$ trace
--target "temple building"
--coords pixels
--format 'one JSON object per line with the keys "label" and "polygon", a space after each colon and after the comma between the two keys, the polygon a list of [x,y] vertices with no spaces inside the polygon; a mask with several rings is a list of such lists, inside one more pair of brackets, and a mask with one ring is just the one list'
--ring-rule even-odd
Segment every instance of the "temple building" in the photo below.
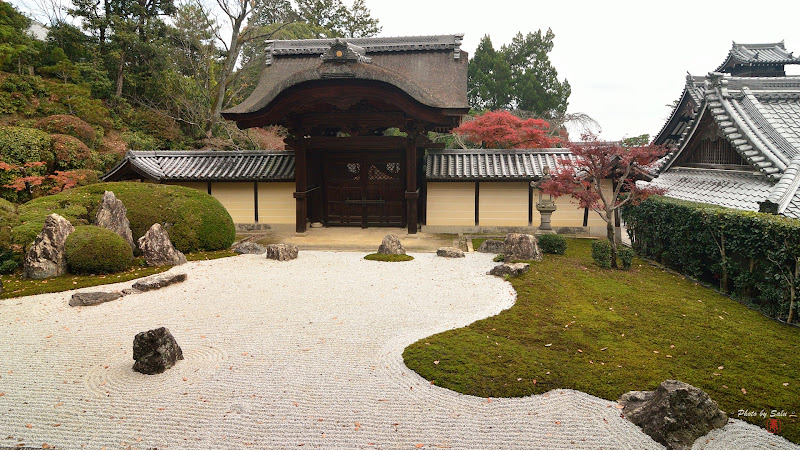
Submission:
{"label": "temple building", "polygon": [[[403,227],[413,234],[421,228],[427,232],[534,231],[540,223],[538,191],[530,185],[548,170],[557,171],[562,160],[573,157],[566,149],[503,150],[448,150],[428,140],[428,132],[450,132],[470,109],[467,100],[467,55],[460,47],[463,34],[404,37],[270,41],[265,66],[254,92],[244,101],[222,113],[241,128],[278,125],[288,129],[287,151],[228,152],[208,151],[177,152],[167,151],[129,152],[121,163],[104,176],[106,181],[135,180],[184,185],[203,190],[218,198],[241,228],[292,228],[303,233],[310,226]],[[569,198],[559,198],[551,223],[556,230],[573,233],[605,235],[605,224],[598,215],[579,208]]]}
{"label": "temple building", "polygon": [[664,160],[654,184],[668,189],[667,196],[675,198],[744,210],[768,212],[800,219],[800,106],[800,76],[786,76],[785,66],[800,64],[800,58],[787,51],[781,42],[768,44],[744,44],[734,43],[725,61],[714,71],[703,77],[687,76],[685,88],[670,117],[654,140],[654,144],[665,144],[673,149]]}

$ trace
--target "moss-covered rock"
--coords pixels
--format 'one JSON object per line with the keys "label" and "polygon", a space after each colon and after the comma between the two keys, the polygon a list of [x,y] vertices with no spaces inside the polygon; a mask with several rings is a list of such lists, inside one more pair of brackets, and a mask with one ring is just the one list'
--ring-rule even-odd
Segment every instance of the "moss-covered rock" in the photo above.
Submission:
{"label": "moss-covered rock", "polygon": [[134,182],[117,182],[113,183],[100,183],[73,189],[54,195],[39,198],[19,206],[18,211],[22,224],[13,229],[12,237],[13,243],[29,246],[41,228],[47,215],[56,212],[70,221],[74,226],[87,225],[93,222],[99,204],[105,191],[112,191],[126,206],[134,240],[138,240],[155,223],[165,224],[171,240],[177,249],[184,253],[203,250],[217,250],[229,248],[235,237],[235,229],[229,213],[216,199],[203,192],[186,187]]}
{"label": "moss-covered rock", "polygon": [[96,226],[79,226],[70,234],[65,243],[65,254],[69,272],[78,274],[114,273],[122,271],[130,267],[133,259],[132,249],[124,239],[112,231]]}

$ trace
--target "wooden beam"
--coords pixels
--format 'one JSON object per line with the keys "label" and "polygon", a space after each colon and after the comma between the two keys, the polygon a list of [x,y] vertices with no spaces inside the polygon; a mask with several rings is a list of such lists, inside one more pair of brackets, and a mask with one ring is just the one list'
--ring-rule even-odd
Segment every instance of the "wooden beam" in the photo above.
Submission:
{"label": "wooden beam", "polygon": [[417,149],[415,136],[408,136],[407,142],[407,146],[405,154],[406,188],[405,196],[406,202],[407,214],[408,234],[416,234],[418,230],[418,202],[420,190],[417,184]]}
{"label": "wooden beam", "polygon": [[295,146],[295,173],[296,191],[293,196],[296,200],[296,233],[302,233],[306,231],[307,213],[307,177],[306,168],[307,160],[305,147],[302,145]]}
{"label": "wooden beam", "polygon": [[474,216],[475,214],[474,220],[475,226],[479,226],[479,211],[480,183],[479,181],[475,181],[474,204]]}
{"label": "wooden beam", "polygon": [[334,150],[338,152],[355,151],[363,151],[370,150],[374,151],[395,150],[404,150],[408,148],[408,138],[397,136],[355,136],[351,137],[313,137],[290,141],[292,147],[298,146],[302,146],[309,151]]}

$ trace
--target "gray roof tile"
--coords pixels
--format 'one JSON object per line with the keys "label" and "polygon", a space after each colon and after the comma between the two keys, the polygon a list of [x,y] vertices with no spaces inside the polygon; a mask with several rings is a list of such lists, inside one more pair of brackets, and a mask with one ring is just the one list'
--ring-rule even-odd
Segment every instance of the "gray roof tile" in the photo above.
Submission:
{"label": "gray roof tile", "polygon": [[702,169],[674,168],[662,174],[651,182],[651,185],[668,189],[666,196],[679,199],[727,207],[742,210],[759,211],[759,202],[764,201],[770,193],[773,183],[761,174],[756,173]]}
{"label": "gray roof tile", "polygon": [[496,181],[529,180],[543,175],[543,167],[548,167],[552,173],[561,167],[561,162],[568,159],[575,161],[575,156],[567,149],[555,148],[557,149],[527,149],[493,150],[482,149],[468,150],[429,150],[426,159],[426,179],[430,181]]}

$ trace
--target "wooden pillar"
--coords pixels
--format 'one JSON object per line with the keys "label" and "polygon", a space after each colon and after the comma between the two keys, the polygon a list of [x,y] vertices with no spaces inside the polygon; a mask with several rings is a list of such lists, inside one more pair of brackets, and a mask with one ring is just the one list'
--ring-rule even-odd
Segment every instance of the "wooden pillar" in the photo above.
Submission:
{"label": "wooden pillar", "polygon": [[296,191],[293,193],[296,200],[296,233],[302,233],[306,231],[307,213],[307,198],[308,194],[307,190],[307,158],[305,145],[298,140],[294,144],[295,160],[295,171]]}
{"label": "wooden pillar", "polygon": [[417,133],[409,134],[408,144],[406,150],[406,190],[405,195],[407,211],[408,234],[416,234],[418,230],[418,201],[420,191],[417,184],[417,139],[419,136]]}

